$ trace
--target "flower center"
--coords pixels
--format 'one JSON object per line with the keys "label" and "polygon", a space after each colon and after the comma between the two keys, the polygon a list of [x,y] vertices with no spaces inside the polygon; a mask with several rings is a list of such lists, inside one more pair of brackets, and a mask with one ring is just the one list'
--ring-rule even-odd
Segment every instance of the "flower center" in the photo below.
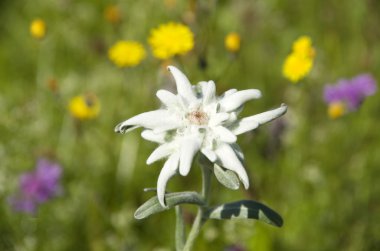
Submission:
{"label": "flower center", "polygon": [[204,112],[200,110],[196,110],[187,114],[186,117],[191,124],[200,125],[207,125],[209,119],[207,114]]}

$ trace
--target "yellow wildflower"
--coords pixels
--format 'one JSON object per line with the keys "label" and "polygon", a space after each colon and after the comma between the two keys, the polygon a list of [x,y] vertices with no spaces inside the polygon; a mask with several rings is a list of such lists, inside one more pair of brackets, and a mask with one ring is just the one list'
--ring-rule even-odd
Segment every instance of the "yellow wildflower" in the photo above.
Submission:
{"label": "yellow wildflower", "polygon": [[302,36],[296,40],[293,44],[293,53],[294,53],[301,56],[301,55],[307,57],[314,58],[315,54],[315,50],[312,46],[312,42],[310,37],[306,36]]}
{"label": "yellow wildflower", "polygon": [[152,30],[148,41],[152,48],[153,54],[156,58],[163,59],[167,59],[172,57],[176,55],[183,55],[190,51],[194,46],[194,36],[190,29],[186,26],[182,24],[170,22],[170,23],[160,25],[158,28]]}
{"label": "yellow wildflower", "polygon": [[68,107],[68,108],[70,112],[73,117],[79,120],[87,120],[92,119],[97,117],[100,111],[100,104],[97,98],[94,94],[84,94],[86,95],[81,95],[73,97],[70,101]]}
{"label": "yellow wildflower", "polygon": [[45,22],[41,19],[36,19],[34,20],[33,20],[29,27],[30,33],[34,38],[41,39],[45,36],[46,32],[46,26]]}
{"label": "yellow wildflower", "polygon": [[235,53],[239,51],[240,47],[241,39],[239,34],[235,32],[230,32],[225,38],[225,46],[227,50],[233,53]]}
{"label": "yellow wildflower", "polygon": [[108,51],[108,56],[111,61],[119,67],[130,67],[138,65],[145,57],[146,55],[144,47],[139,43],[134,41],[119,41],[113,45]]}
{"label": "yellow wildflower", "polygon": [[330,118],[335,119],[344,115],[345,111],[346,111],[345,106],[342,102],[333,102],[335,103],[331,103],[328,108],[328,114]]}
{"label": "yellow wildflower", "polygon": [[296,54],[290,54],[286,59],[283,68],[283,75],[287,78],[294,83],[298,82],[298,81],[306,76],[310,71],[313,65],[313,60],[307,57],[303,57]]}
{"label": "yellow wildflower", "polygon": [[302,36],[296,40],[293,44],[292,51],[285,60],[282,71],[284,76],[294,83],[298,82],[300,80],[306,76],[310,72],[312,68],[315,55],[315,50],[312,46],[311,38],[306,36]]}
{"label": "yellow wildflower", "polygon": [[115,5],[108,5],[104,11],[104,17],[109,23],[116,24],[120,22],[121,20],[121,13],[119,8]]}

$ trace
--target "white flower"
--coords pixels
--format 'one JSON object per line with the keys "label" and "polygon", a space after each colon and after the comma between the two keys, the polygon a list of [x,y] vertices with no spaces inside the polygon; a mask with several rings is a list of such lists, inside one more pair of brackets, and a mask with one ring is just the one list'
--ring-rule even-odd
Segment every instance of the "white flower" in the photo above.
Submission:
{"label": "white flower", "polygon": [[194,155],[199,151],[212,162],[217,164],[236,173],[246,189],[250,186],[247,174],[241,160],[244,158],[236,143],[236,136],[255,129],[260,125],[268,122],[284,114],[288,108],[284,105],[273,110],[241,119],[237,117],[244,103],[252,99],[257,99],[261,97],[261,91],[254,89],[239,91],[232,89],[217,97],[215,93],[215,85],[214,81],[201,82],[193,86],[182,72],[170,65],[168,69],[172,74],[176,83],[178,95],[165,90],[159,90],[156,95],[163,104],[162,108],[137,115],[117,125],[114,132],[124,133],[139,127],[145,128],[141,135],[145,139],[160,144],[152,153],[147,160],[148,165],[160,159],[167,158],[158,178],[157,187],[157,195],[161,205],[165,206],[164,198],[167,181],[178,172],[185,177],[190,171]]}

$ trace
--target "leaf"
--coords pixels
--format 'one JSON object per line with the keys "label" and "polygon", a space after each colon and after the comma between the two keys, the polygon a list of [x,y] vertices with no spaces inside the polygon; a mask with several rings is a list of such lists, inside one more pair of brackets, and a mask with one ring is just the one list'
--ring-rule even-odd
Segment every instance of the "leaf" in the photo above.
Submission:
{"label": "leaf", "polygon": [[214,164],[214,172],[217,179],[221,184],[228,188],[233,190],[237,190],[238,189],[240,184],[239,181],[239,180],[234,172],[230,170],[225,169],[216,164]]}
{"label": "leaf", "polygon": [[232,219],[236,218],[241,219],[256,219],[267,223],[276,226],[281,227],[283,224],[283,220],[281,216],[273,210],[261,203],[251,200],[243,200],[235,202],[228,203],[212,208],[208,209],[206,213],[206,217],[213,219]]}
{"label": "leaf", "polygon": [[178,192],[174,193],[167,193],[165,196],[167,207],[162,207],[158,200],[157,196],[152,197],[138,208],[135,212],[134,217],[137,219],[142,219],[146,218],[151,215],[157,213],[167,210],[177,205],[186,203],[187,204],[195,204],[203,206],[204,202],[203,198],[198,193],[194,192]]}

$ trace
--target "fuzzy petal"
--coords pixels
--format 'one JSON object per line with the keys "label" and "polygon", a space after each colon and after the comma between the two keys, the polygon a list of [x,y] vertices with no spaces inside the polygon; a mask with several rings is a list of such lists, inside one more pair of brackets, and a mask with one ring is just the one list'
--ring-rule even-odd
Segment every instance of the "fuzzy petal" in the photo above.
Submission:
{"label": "fuzzy petal", "polygon": [[160,99],[161,103],[165,105],[166,107],[170,107],[174,106],[178,104],[178,100],[176,95],[166,90],[159,90],[158,92],[157,90],[156,96]]}
{"label": "fuzzy petal", "polygon": [[235,172],[239,177],[243,184],[246,190],[249,186],[249,181],[248,176],[244,167],[237,156],[236,156],[235,152],[231,146],[225,143],[221,143],[215,151],[216,154],[218,158],[218,163],[225,168]]}
{"label": "fuzzy petal", "polygon": [[240,147],[237,143],[232,143],[234,144],[230,144],[230,145],[235,152],[235,153],[241,162],[244,163],[244,155],[241,148]]}
{"label": "fuzzy petal", "polygon": [[161,133],[156,133],[152,130],[143,130],[141,134],[142,138],[144,138],[146,140],[161,144],[165,143],[166,141],[166,137],[167,137],[165,132]]}
{"label": "fuzzy petal", "polygon": [[238,120],[236,123],[232,124],[230,128],[232,132],[236,135],[240,135],[241,134],[255,129],[260,125],[264,124],[273,120],[281,116],[286,113],[287,109],[286,105],[282,104],[280,107],[272,110],[255,115]]}
{"label": "fuzzy petal", "polygon": [[186,176],[189,173],[193,159],[194,156],[200,148],[201,144],[201,139],[198,137],[188,137],[182,141],[180,158],[179,171],[182,176]]}
{"label": "fuzzy petal", "polygon": [[220,96],[220,99],[222,99],[233,94],[237,92],[237,89],[230,89],[226,91]]}
{"label": "fuzzy petal", "polygon": [[216,90],[215,83],[212,81],[207,81],[209,82],[204,82],[202,85],[203,101],[203,105],[207,105],[215,101],[215,96]]}
{"label": "fuzzy petal", "polygon": [[220,140],[227,143],[235,143],[237,139],[236,135],[231,132],[231,131],[226,128],[222,126],[216,126],[218,127],[214,127],[213,131],[215,134],[219,139]]}
{"label": "fuzzy petal", "polygon": [[172,154],[174,150],[173,144],[167,143],[159,146],[154,150],[148,158],[146,162],[149,165],[155,162],[156,161],[166,157]]}
{"label": "fuzzy petal", "polygon": [[239,135],[244,133],[255,129],[259,127],[260,124],[256,121],[252,120],[247,120],[244,118],[242,119],[237,121],[229,127],[231,132],[232,132],[236,135]]}
{"label": "fuzzy petal", "polygon": [[201,151],[207,158],[208,159],[212,162],[215,162],[217,159],[217,157],[215,153],[211,149],[203,148],[202,147]]}
{"label": "fuzzy petal", "polygon": [[256,99],[261,97],[261,93],[259,90],[253,89],[249,89],[247,90],[239,91],[230,95],[225,97],[219,102],[223,111],[229,112],[234,110],[238,108],[246,102],[252,99]]}
{"label": "fuzzy petal", "polygon": [[216,126],[224,122],[225,121],[226,121],[230,118],[230,114],[228,113],[217,113],[211,117],[209,121],[209,126]]}
{"label": "fuzzy petal", "polygon": [[260,125],[264,124],[273,120],[285,114],[287,110],[287,106],[284,104],[283,103],[280,107],[272,110],[255,115],[246,118],[248,119],[257,121]]}
{"label": "fuzzy petal", "polygon": [[179,155],[178,153],[173,153],[168,159],[165,163],[162,169],[158,178],[157,185],[157,195],[159,202],[161,206],[166,207],[164,197],[165,199],[165,195],[166,185],[169,179],[173,177],[177,172],[178,167]]}
{"label": "fuzzy petal", "polygon": [[178,94],[184,98],[189,104],[192,103],[196,102],[196,97],[192,89],[192,85],[191,84],[187,77],[179,70],[176,67],[172,66],[168,66],[168,70],[170,71],[174,78],[176,83]]}
{"label": "fuzzy petal", "polygon": [[128,132],[138,127],[143,127],[149,129],[160,129],[169,130],[174,129],[180,126],[180,121],[173,116],[169,111],[161,109],[156,110],[139,114],[119,124],[115,128],[115,132],[119,133],[123,133]]}

